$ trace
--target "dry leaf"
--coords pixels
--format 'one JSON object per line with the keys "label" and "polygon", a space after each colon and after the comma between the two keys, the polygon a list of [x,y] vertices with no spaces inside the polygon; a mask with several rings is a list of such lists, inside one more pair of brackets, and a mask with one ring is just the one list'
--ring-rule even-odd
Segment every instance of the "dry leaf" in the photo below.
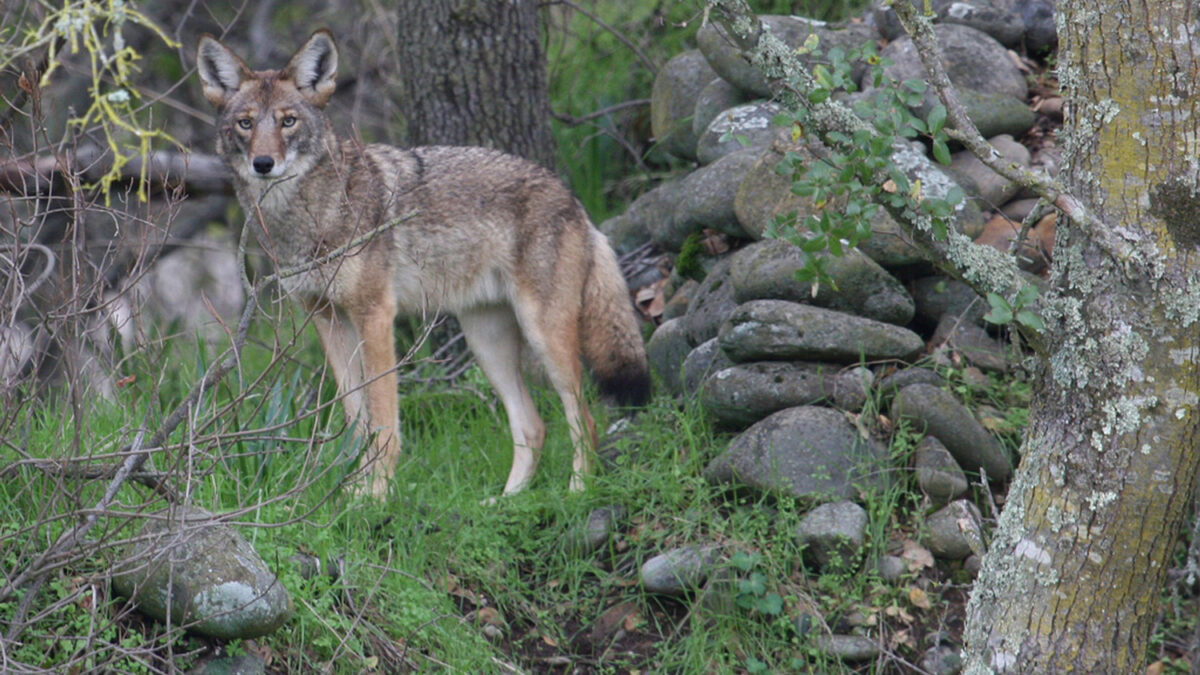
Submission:
{"label": "dry leaf", "polygon": [[901,619],[900,620],[905,623],[911,623],[914,621],[914,617],[903,608],[896,605],[890,605],[883,611],[888,617]]}
{"label": "dry leaf", "polygon": [[925,548],[912,539],[905,539],[903,542],[903,550],[900,557],[907,561],[909,571],[919,571],[925,568],[930,568],[934,566],[934,560],[932,554]]}
{"label": "dry leaf", "polygon": [[500,615],[499,611],[493,607],[482,607],[475,612],[476,622],[490,625],[498,627],[504,627],[504,622]]}
{"label": "dry leaf", "polygon": [[542,635],[542,641],[548,645],[554,647],[558,647],[558,642],[551,637],[546,635]]}
{"label": "dry leaf", "polygon": [[927,593],[922,589],[915,587],[911,587],[908,592],[909,600],[913,606],[922,609],[932,609],[932,604]]}
{"label": "dry leaf", "polygon": [[902,629],[892,634],[889,640],[890,646],[893,650],[902,645],[912,649],[916,649],[916,643],[909,629]]}

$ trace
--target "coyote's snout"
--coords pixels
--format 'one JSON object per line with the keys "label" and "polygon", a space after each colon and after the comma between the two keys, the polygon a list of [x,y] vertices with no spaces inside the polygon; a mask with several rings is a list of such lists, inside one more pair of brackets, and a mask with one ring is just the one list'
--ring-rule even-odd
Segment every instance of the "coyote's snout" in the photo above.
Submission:
{"label": "coyote's snout", "polygon": [[252,223],[260,224],[262,245],[278,266],[312,266],[307,272],[286,278],[285,290],[310,310],[349,417],[374,434],[366,488],[374,495],[385,494],[399,451],[393,320],[398,311],[422,315],[445,310],[457,315],[467,341],[507,412],[515,456],[504,493],[520,491],[534,475],[545,431],[522,376],[521,359],[530,357],[540,365],[561,399],[575,450],[571,488],[581,490],[595,444],[594,424],[582,397],[582,356],[604,394],[624,404],[640,404],[648,397],[649,383],[645,352],[614,253],[570,192],[551,172],[528,161],[478,147],[423,147],[403,149],[336,138],[323,109],[335,89],[337,50],[328,30],[315,32],[282,70],[251,71],[241,59],[209,35],[200,40],[196,58],[205,96],[218,108],[217,151],[232,170],[237,194]]}

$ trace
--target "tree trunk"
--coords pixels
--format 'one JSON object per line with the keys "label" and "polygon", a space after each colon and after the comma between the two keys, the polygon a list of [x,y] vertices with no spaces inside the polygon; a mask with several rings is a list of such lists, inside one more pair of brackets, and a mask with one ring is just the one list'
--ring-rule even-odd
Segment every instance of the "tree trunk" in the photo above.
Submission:
{"label": "tree trunk", "polygon": [[402,19],[399,40],[404,94],[401,109],[407,125],[408,142],[415,144],[478,145],[500,149],[554,168],[554,144],[548,122],[549,111],[547,80],[535,0],[496,2],[492,0],[406,0],[399,3],[399,15]]}
{"label": "tree trunk", "polygon": [[969,605],[967,634],[968,672],[1141,672],[1170,560],[1189,506],[1197,456],[1198,257],[1193,250],[1200,241],[1200,203],[1196,162],[1200,121],[1193,108],[1197,73],[1195,22],[1190,3],[1178,0],[1150,5],[1109,0],[1074,0],[1060,4],[1060,78],[1070,105],[1061,140],[1068,152],[1065,186],[1112,231],[1131,243],[1133,255],[1122,261],[1105,254],[1076,222],[1061,224],[1056,249],[1047,340],[1051,355],[1038,385],[1022,461]]}
{"label": "tree trunk", "polygon": [[[1066,152],[1065,194],[1054,195],[1057,204],[1071,204],[1071,220],[1061,216],[1041,339],[1046,356],[1035,385],[1035,400],[1019,467],[969,604],[966,631],[967,673],[1133,673],[1142,671],[1170,560],[1189,506],[1197,469],[1200,309],[1200,193],[1200,115],[1193,109],[1200,69],[1194,59],[1200,48],[1190,4],[1181,0],[1146,5],[1112,0],[1064,0],[1061,4],[1059,75],[1069,106],[1060,140]],[[807,108],[809,128],[834,142],[862,129],[860,121],[845,110],[805,98],[813,80],[792,51],[773,41],[742,0],[710,0],[714,17],[745,52],[778,85],[777,94],[784,104]],[[916,241],[979,289],[1002,292],[1010,267],[951,232],[946,240],[931,239],[916,216],[894,212]],[[921,172],[920,159],[907,158],[906,173]]]}

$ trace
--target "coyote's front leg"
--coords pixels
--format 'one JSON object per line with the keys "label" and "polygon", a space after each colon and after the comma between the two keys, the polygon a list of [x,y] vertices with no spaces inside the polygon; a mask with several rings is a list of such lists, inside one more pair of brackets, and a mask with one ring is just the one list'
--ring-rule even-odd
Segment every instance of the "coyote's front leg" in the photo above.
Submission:
{"label": "coyote's front leg", "polygon": [[394,349],[392,345],[392,315],[387,302],[369,312],[350,317],[326,303],[308,305],[325,353],[327,363],[335,378],[339,395],[342,399],[348,424],[356,426],[357,433],[367,437],[373,434],[371,447],[365,451],[361,469],[365,474],[358,487],[358,493],[379,497],[385,496],[397,460],[400,447]]}
{"label": "coyote's front leg", "polygon": [[398,425],[398,399],[393,324],[396,311],[394,299],[388,293],[351,313],[351,319],[361,337],[364,372],[368,428],[374,435],[370,453],[365,459],[362,467],[368,474],[360,491],[378,498],[386,495],[397,463],[400,449],[400,439]]}

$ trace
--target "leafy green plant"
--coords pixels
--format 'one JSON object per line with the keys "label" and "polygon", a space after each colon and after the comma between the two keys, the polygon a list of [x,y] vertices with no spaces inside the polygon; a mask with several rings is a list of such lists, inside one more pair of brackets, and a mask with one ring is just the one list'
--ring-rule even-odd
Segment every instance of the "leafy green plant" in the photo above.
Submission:
{"label": "leafy green plant", "polygon": [[[871,236],[870,221],[882,204],[895,211],[916,210],[929,216],[936,236],[945,237],[951,225],[955,208],[966,196],[958,186],[950,188],[943,199],[924,194],[920,181],[912,181],[893,163],[892,156],[897,143],[922,138],[931,144],[935,158],[949,164],[948,137],[945,132],[946,110],[938,103],[923,120],[909,111],[922,104],[927,85],[918,79],[888,84],[883,81],[883,69],[889,62],[878,54],[872,43],[856,49],[831,48],[825,55],[826,62],[813,66],[812,74],[817,86],[807,96],[811,104],[823,103],[839,91],[854,92],[858,88],[851,74],[852,65],[857,62],[867,63],[875,89],[854,104],[855,113],[870,123],[872,129],[861,129],[850,136],[836,131],[824,139],[829,149],[813,162],[808,154],[789,150],[776,168],[776,172],[793,180],[792,193],[809,199],[817,211],[798,222],[794,214],[778,218],[767,229],[768,236],[787,238],[798,245],[806,260],[796,276],[801,282],[830,283],[825,260],[815,254],[826,250],[837,256]],[[801,108],[776,115],[772,123],[792,129],[793,141],[807,135],[808,108]],[[814,34],[802,49],[814,52],[818,45]],[[880,175],[888,176],[885,182],[878,181]]]}
{"label": "leafy green plant", "polygon": [[1035,308],[1039,294],[1039,288],[1032,284],[1027,284],[1019,289],[1011,301],[996,293],[990,292],[985,296],[991,310],[982,318],[990,323],[997,325],[1006,325],[1014,322],[1021,327],[1039,333],[1044,331],[1045,325]]}
{"label": "leafy green plant", "polygon": [[731,558],[730,563],[744,575],[737,583],[736,603],[740,607],[770,616],[778,616],[783,610],[783,598],[777,593],[767,589],[767,576],[758,569],[761,559],[761,554],[738,551]]}

